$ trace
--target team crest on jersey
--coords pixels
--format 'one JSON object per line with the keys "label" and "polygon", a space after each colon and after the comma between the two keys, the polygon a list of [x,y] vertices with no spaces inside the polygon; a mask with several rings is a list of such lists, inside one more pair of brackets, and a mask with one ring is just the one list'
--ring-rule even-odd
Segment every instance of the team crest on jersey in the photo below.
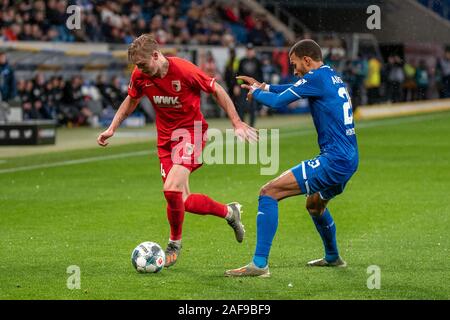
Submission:
{"label": "team crest on jersey", "polygon": [[176,90],[174,91],[179,92],[181,89],[181,81],[179,80],[173,80],[172,82],[172,86],[173,90]]}
{"label": "team crest on jersey", "polygon": [[294,85],[296,87],[297,87],[307,82],[307,80],[303,79],[301,79],[297,81]]}

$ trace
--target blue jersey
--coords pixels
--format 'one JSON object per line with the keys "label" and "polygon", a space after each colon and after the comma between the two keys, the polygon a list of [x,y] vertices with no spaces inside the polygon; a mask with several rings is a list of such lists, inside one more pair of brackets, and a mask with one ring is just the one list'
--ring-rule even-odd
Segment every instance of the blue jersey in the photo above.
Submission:
{"label": "blue jersey", "polygon": [[318,139],[321,155],[328,157],[332,162],[334,167],[340,171],[355,170],[358,164],[358,151],[353,119],[351,100],[345,84],[337,73],[327,65],[324,65],[319,68],[308,73],[301,79],[294,84],[284,85],[270,85],[269,92],[258,89],[254,91],[253,98],[263,104],[276,109],[284,106],[301,98],[308,98],[312,117],[318,135]]}

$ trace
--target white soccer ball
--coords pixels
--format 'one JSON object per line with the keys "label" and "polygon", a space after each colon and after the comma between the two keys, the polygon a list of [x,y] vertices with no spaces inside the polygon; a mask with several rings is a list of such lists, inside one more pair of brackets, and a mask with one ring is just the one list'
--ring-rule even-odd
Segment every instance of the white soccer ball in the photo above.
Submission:
{"label": "white soccer ball", "polygon": [[165,262],[165,254],[163,250],[159,244],[152,242],[143,242],[136,247],[133,251],[131,255],[131,260],[132,264],[137,271],[141,273],[156,273],[162,270],[164,266]]}

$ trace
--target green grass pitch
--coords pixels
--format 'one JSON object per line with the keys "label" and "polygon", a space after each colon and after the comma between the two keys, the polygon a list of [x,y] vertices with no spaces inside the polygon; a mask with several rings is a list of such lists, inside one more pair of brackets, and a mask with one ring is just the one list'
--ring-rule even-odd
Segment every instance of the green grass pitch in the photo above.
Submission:
{"label": "green grass pitch", "polygon": [[[436,114],[360,122],[356,124],[360,153],[360,166],[344,192],[330,203],[329,208],[336,221],[340,253],[349,265],[346,269],[313,269],[305,267],[306,261],[323,256],[322,243],[305,208],[305,197],[298,196],[280,202],[279,227],[270,256],[271,278],[232,279],[223,277],[224,270],[244,265],[250,261],[256,240],[255,220],[259,188],[273,176],[260,176],[258,165],[205,165],[191,176],[191,191],[205,193],[222,202],[240,201],[244,206],[243,220],[247,230],[245,242],[238,244],[225,221],[211,216],[186,214],[181,258],[174,267],[157,274],[137,274],[130,263],[130,255],[133,248],[142,241],[155,241],[165,246],[169,230],[167,221],[158,160],[153,153],[60,166],[50,166],[63,161],[128,153],[145,150],[154,150],[154,142],[114,146],[114,139],[109,147],[14,158],[0,164],[0,299],[450,299],[449,249],[450,203],[450,112]],[[318,151],[315,132],[310,121],[305,125],[281,129],[280,172],[316,155]],[[81,290],[69,290],[66,285],[69,265],[79,266],[81,271]],[[367,286],[367,268],[372,265],[380,266],[382,288],[369,290]],[[4,170],[43,163],[49,167],[16,172]]]}

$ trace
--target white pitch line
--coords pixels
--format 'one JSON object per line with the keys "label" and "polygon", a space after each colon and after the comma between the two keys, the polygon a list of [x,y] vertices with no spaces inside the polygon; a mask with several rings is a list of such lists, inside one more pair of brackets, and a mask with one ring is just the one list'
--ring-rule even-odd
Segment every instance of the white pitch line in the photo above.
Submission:
{"label": "white pitch line", "polygon": [[[105,156],[101,156],[72,160],[57,162],[53,163],[33,165],[14,168],[0,169],[0,174],[34,170],[71,165],[88,163],[92,162],[101,161],[147,155],[156,153],[156,150],[151,150],[147,151],[143,151],[133,152],[117,154]],[[402,123],[408,123],[419,122],[424,120],[439,119],[439,115],[431,115],[428,114],[424,115],[400,118],[380,120],[372,122],[359,124],[356,126],[356,130],[363,128],[369,128],[387,125],[396,125]],[[310,130],[298,131],[284,133],[280,133],[280,136],[284,137],[297,136],[301,136],[315,133],[315,129],[311,128]]]}
{"label": "white pitch line", "polygon": [[157,152],[153,150],[145,150],[143,151],[133,152],[117,154],[104,156],[101,156],[86,158],[57,162],[53,163],[33,165],[14,168],[4,169],[0,169],[0,174],[6,173],[10,173],[24,171],[28,171],[37,169],[41,169],[71,165],[88,163],[92,162],[108,160],[124,158],[138,156],[148,155]]}

